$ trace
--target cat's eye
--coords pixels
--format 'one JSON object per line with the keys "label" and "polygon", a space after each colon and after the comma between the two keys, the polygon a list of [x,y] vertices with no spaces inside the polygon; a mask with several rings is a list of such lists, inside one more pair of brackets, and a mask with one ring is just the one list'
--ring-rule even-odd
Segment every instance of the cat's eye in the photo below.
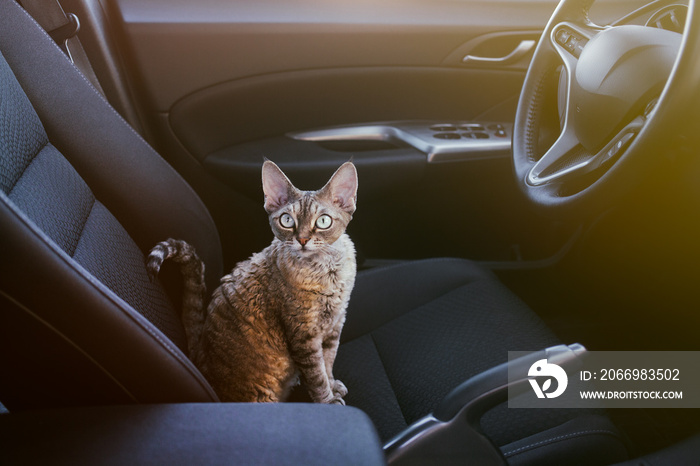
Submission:
{"label": "cat's eye", "polygon": [[317,228],[322,229],[327,229],[331,226],[332,222],[331,216],[323,214],[325,215],[321,215],[316,221],[316,224]]}
{"label": "cat's eye", "polygon": [[279,218],[279,222],[282,227],[289,229],[293,228],[295,224],[294,220],[289,214],[285,213]]}

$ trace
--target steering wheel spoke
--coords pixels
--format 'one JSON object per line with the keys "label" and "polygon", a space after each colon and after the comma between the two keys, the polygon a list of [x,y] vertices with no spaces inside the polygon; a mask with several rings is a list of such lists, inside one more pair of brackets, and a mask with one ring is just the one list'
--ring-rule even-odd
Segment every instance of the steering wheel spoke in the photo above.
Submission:
{"label": "steering wheel spoke", "polygon": [[531,186],[537,186],[570,176],[579,171],[586,162],[580,159],[583,152],[572,125],[572,114],[574,110],[571,104],[572,81],[574,77],[580,52],[590,38],[595,35],[596,31],[568,22],[563,22],[556,25],[551,31],[549,44],[559,56],[564,66],[560,83],[560,121],[562,129],[560,135],[553,144],[532,168],[528,174],[527,181]]}
{"label": "steering wheel spoke", "polygon": [[573,130],[565,131],[546,153],[534,166],[528,176],[528,181],[532,186],[536,186],[557,181],[564,181],[587,174],[599,168],[608,162],[613,161],[621,156],[645,124],[646,119],[640,115],[623,128],[599,151],[595,154],[591,154],[582,147],[573,133]]}
{"label": "steering wheel spoke", "polygon": [[579,169],[580,163],[576,163],[575,159],[575,153],[580,149],[580,145],[570,125],[565,125],[565,129],[554,143],[532,168],[528,174],[527,181],[531,186],[537,186],[554,181],[571,174]]}
{"label": "steering wheel spoke", "polygon": [[553,28],[549,38],[549,44],[559,56],[565,68],[563,79],[560,84],[563,88],[560,92],[561,122],[562,130],[560,135],[554,143],[532,168],[528,174],[527,181],[531,186],[536,186],[585,173],[593,157],[582,148],[572,125],[572,115],[575,110],[571,104],[572,82],[574,78],[579,56],[587,43],[604,28],[591,24],[584,25],[566,21],[559,23]]}
{"label": "steering wheel spoke", "polygon": [[645,117],[639,116],[629,123],[612,138],[611,141],[590,160],[588,172],[598,168],[607,162],[615,159],[622,155],[633,140],[643,127],[646,121]]}

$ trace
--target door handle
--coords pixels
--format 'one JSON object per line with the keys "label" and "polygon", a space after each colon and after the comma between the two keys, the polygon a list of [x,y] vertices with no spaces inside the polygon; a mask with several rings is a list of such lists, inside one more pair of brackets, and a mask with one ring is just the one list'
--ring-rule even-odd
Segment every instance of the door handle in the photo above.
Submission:
{"label": "door handle", "polygon": [[467,64],[498,65],[508,65],[516,62],[525,56],[536,46],[536,40],[522,40],[513,51],[502,57],[483,57],[471,55],[466,55],[462,60],[462,62]]}

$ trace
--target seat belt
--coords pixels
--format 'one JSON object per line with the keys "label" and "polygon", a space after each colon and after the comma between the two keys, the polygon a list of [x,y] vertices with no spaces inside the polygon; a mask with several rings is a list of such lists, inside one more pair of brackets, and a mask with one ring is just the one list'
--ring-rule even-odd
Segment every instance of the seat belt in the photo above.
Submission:
{"label": "seat belt", "polygon": [[72,13],[66,14],[58,0],[17,0],[20,5],[35,19],[83,74],[97,89],[104,96],[104,92],[85,52],[77,36],[80,29],[80,22],[77,16]]}

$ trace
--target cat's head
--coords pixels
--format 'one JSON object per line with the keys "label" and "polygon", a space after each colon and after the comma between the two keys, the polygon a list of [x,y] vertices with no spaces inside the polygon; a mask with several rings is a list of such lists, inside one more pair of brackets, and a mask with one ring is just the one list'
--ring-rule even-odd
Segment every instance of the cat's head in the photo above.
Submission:
{"label": "cat's head", "polygon": [[294,186],[276,164],[266,159],[262,169],[263,190],[265,195],[264,207],[269,215],[270,225],[275,236],[286,245],[298,251],[310,252],[319,250],[328,245],[333,244],[344,232],[356,208],[358,180],[355,166],[350,162],[345,163],[337,170],[324,187],[317,191],[301,191]]}

